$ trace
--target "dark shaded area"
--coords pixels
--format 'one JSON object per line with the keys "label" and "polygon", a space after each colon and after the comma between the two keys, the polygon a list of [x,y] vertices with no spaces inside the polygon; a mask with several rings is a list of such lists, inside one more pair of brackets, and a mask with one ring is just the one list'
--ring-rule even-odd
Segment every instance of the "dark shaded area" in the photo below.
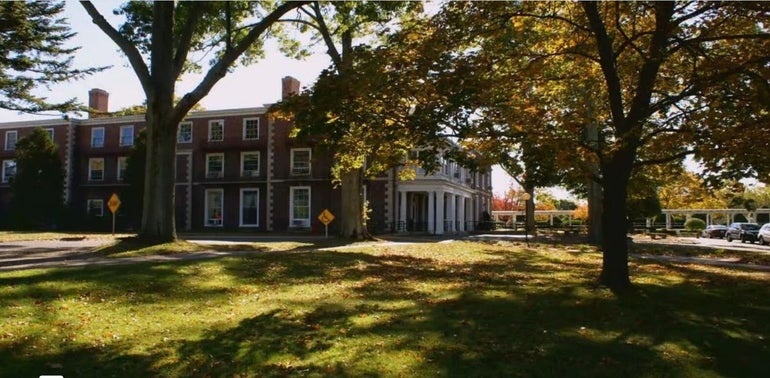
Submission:
{"label": "dark shaded area", "polygon": [[[770,308],[767,304],[767,280],[711,274],[681,266],[664,267],[679,272],[685,281],[663,285],[640,282],[629,296],[585,295],[607,293],[594,282],[598,264],[579,260],[564,260],[527,250],[517,253],[490,248],[486,252],[491,258],[471,263],[385,253],[379,255],[353,252],[307,251],[272,252],[217,260],[238,284],[231,290],[252,285],[275,287],[309,284],[348,284],[344,300],[328,298],[305,304],[312,310],[300,313],[276,308],[245,318],[232,328],[213,329],[161,346],[147,354],[137,355],[113,344],[95,348],[72,348],[57,354],[29,353],[29,341],[0,337],[0,376],[36,376],[43,373],[70,376],[325,376],[346,377],[403,375],[416,376],[562,376],[607,377],[647,375],[677,376],[707,374],[730,376],[766,376],[768,372],[770,325]],[[183,306],[193,298],[213,298],[232,294],[226,290],[191,286],[198,262],[182,262],[171,264],[141,264],[119,267],[100,267],[51,270],[21,278],[0,277],[0,285],[29,288],[0,298],[1,306],[32,297],[43,307],[58,298],[84,294],[49,290],[35,284],[57,282],[84,282],[100,288],[92,299],[129,298],[132,305],[162,303]],[[361,344],[354,359],[319,365],[275,363],[275,355],[288,355],[300,361],[322,353],[349,338],[380,340],[372,344]],[[420,365],[400,372],[380,371],[372,361],[391,352],[411,351],[424,357]],[[709,357],[701,361],[678,361],[660,350],[667,343],[685,343]],[[659,264],[641,262],[632,266],[642,276],[656,274]],[[435,282],[446,288],[444,294],[416,289],[423,282]],[[362,317],[378,317],[370,327],[358,327],[350,320]],[[581,284],[564,284],[555,277],[561,272],[569,272]],[[40,322],[53,322],[56,314],[40,311]],[[170,349],[181,356],[175,363],[167,360]],[[583,336],[591,333],[605,335],[599,342]],[[391,306],[406,299],[413,304],[405,307]],[[63,362],[63,368],[49,368],[51,362]],[[749,334],[751,338],[734,336]]]}

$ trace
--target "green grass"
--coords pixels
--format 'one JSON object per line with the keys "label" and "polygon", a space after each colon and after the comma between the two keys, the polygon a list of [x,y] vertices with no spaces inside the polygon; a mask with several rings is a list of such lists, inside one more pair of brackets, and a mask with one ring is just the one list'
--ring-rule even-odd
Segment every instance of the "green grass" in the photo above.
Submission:
{"label": "green grass", "polygon": [[652,255],[693,257],[702,258],[727,259],[740,264],[748,264],[770,266],[770,253],[766,252],[749,251],[729,249],[717,249],[691,245],[661,244],[654,244],[636,243],[633,248],[633,253]]}
{"label": "green grass", "polygon": [[554,376],[652,376],[767,376],[770,357],[770,301],[767,296],[770,274],[705,266],[632,262],[631,269],[637,291],[621,298],[594,284],[602,258],[589,246],[534,245],[528,249],[520,244],[455,242],[386,246],[350,246],[333,250],[298,249],[205,261],[25,271],[0,273],[0,376],[19,377],[58,374],[66,377],[189,376],[417,376]]}
{"label": "green grass", "polygon": [[73,232],[49,232],[27,231],[0,231],[0,242],[32,241],[45,240],[78,239],[88,238],[89,239],[111,239],[132,236],[127,234],[117,234],[113,235],[109,233],[95,233],[87,232],[83,233]]}

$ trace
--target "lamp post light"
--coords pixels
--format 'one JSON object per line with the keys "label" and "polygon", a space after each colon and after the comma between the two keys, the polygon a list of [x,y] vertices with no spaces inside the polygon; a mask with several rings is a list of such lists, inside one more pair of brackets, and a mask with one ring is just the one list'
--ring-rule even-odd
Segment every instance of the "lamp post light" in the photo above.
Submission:
{"label": "lamp post light", "polygon": [[520,195],[520,199],[524,201],[524,226],[525,240],[527,247],[529,247],[528,234],[527,210],[527,202],[531,199],[531,195],[530,194],[525,192]]}

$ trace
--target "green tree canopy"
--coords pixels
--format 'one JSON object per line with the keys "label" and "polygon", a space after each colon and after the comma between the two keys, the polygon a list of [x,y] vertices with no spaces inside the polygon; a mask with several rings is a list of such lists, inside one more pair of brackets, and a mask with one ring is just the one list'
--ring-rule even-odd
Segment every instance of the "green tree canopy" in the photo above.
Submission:
{"label": "green tree canopy", "polygon": [[70,29],[65,19],[60,16],[64,6],[64,1],[0,1],[0,108],[5,109],[32,113],[50,110],[65,112],[75,109],[77,105],[74,98],[60,103],[50,103],[47,98],[33,93],[35,88],[81,78],[101,68],[77,69],[73,68],[73,55],[80,48],[67,46],[68,41],[75,35]]}
{"label": "green tree canopy", "polygon": [[58,148],[44,129],[36,127],[30,135],[19,140],[16,146],[15,159],[17,171],[15,177],[11,179],[11,190],[12,194],[11,209],[11,216],[14,226],[21,228],[36,228],[54,226],[63,207],[64,174]]}

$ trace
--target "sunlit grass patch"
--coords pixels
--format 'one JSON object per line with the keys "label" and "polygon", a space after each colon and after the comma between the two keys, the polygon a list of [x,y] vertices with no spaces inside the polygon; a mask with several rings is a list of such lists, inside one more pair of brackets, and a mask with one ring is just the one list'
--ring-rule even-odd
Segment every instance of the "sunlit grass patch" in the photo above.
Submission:
{"label": "sunlit grass patch", "polygon": [[766,371],[768,323],[767,274],[718,268],[634,262],[631,267],[637,293],[622,298],[595,284],[602,258],[593,247],[536,244],[455,242],[400,245],[361,244],[333,246],[283,245],[258,253],[207,261],[37,270],[0,273],[0,376],[38,376],[45,373],[72,376],[545,376],[757,376]]}
{"label": "sunlit grass patch", "polygon": [[0,231],[0,242],[32,241],[53,240],[71,240],[94,239],[110,239],[133,236],[129,234],[116,234],[114,235],[109,233],[71,232],[47,232],[25,231]]}

